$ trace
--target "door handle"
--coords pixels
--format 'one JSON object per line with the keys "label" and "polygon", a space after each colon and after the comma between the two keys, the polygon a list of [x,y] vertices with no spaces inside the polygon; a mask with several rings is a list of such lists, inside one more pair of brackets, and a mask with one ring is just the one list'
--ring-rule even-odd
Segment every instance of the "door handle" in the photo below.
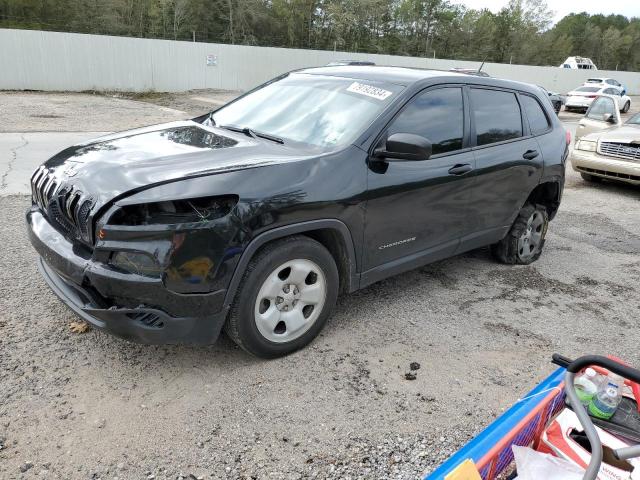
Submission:
{"label": "door handle", "polygon": [[448,170],[449,175],[450,174],[455,175],[462,175],[474,169],[473,168],[470,164],[457,164]]}
{"label": "door handle", "polygon": [[537,150],[528,150],[523,154],[523,158],[529,160],[531,160],[537,157],[539,154]]}

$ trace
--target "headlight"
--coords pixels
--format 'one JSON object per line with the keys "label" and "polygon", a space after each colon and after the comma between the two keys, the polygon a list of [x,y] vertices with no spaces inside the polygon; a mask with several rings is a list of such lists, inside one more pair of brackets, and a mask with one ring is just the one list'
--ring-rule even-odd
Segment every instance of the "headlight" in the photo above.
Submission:
{"label": "headlight", "polygon": [[119,251],[113,253],[109,260],[109,264],[119,270],[129,273],[150,277],[160,277],[162,272],[161,268],[157,261],[148,254],[137,252],[131,252]]}
{"label": "headlight", "polygon": [[226,216],[233,209],[239,197],[232,195],[167,201],[133,205],[122,206],[107,222],[111,225],[124,225],[128,226],[143,225],[161,225],[205,222]]}
{"label": "headlight", "polygon": [[576,146],[577,151],[578,150],[594,152],[596,151],[596,148],[597,142],[593,141],[583,140],[579,140]]}

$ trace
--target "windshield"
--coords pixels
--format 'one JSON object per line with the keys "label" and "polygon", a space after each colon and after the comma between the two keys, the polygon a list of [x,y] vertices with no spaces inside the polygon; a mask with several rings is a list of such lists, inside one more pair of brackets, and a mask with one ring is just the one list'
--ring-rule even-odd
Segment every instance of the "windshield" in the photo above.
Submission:
{"label": "windshield", "polygon": [[255,91],[213,113],[212,118],[217,126],[229,125],[248,129],[282,138],[285,142],[289,140],[324,147],[333,147],[351,143],[387,107],[403,88],[392,84],[325,76],[302,74],[293,74]]}
{"label": "windshield", "polygon": [[586,83],[601,83],[603,80],[599,78],[589,78]]}
{"label": "windshield", "polygon": [[640,113],[637,113],[631,117],[625,122],[626,124],[635,125],[640,125]]}

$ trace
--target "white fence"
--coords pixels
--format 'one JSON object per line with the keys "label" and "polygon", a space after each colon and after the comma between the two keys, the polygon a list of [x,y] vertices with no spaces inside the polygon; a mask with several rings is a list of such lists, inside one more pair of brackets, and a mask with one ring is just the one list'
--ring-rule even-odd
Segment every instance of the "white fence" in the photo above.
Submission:
{"label": "white fence", "polygon": [[[143,91],[180,91],[210,88],[236,90],[247,90],[281,73],[298,68],[324,65],[333,60],[346,59],[368,59],[378,64],[440,69],[447,70],[453,67],[478,67],[478,62],[340,52],[214,44],[24,30],[0,29],[0,89],[25,90],[56,90],[73,91],[96,90]],[[539,84],[550,90],[564,93],[581,84],[587,77],[595,75],[615,78],[626,85],[629,94],[640,95],[640,73],[630,72],[568,70],[555,67],[541,67],[487,63],[483,69],[492,76]]]}

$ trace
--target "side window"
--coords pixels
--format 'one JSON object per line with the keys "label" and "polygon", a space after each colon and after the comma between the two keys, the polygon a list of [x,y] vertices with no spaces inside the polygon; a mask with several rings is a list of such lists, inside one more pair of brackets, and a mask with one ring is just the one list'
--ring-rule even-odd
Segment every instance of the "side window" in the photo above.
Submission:
{"label": "side window", "polygon": [[434,155],[453,151],[461,149],[463,144],[464,116],[462,93],[461,88],[453,87],[448,87],[428,91],[418,95],[405,107],[388,128],[388,135],[396,133],[410,133],[422,136],[432,142],[432,151]]}
{"label": "side window", "polygon": [[548,130],[550,126],[549,120],[548,119],[542,108],[536,99],[528,95],[521,95],[520,98],[529,123],[530,128],[533,135],[538,135]]}
{"label": "side window", "polygon": [[514,93],[503,91],[472,88],[470,92],[472,113],[474,120],[478,146],[507,140],[523,136],[521,115],[520,108]]}
{"label": "side window", "polygon": [[595,120],[599,121],[603,121],[603,115],[608,113],[615,116],[615,109],[617,108],[613,99],[606,97],[597,97],[592,103],[587,113],[586,117]]}

